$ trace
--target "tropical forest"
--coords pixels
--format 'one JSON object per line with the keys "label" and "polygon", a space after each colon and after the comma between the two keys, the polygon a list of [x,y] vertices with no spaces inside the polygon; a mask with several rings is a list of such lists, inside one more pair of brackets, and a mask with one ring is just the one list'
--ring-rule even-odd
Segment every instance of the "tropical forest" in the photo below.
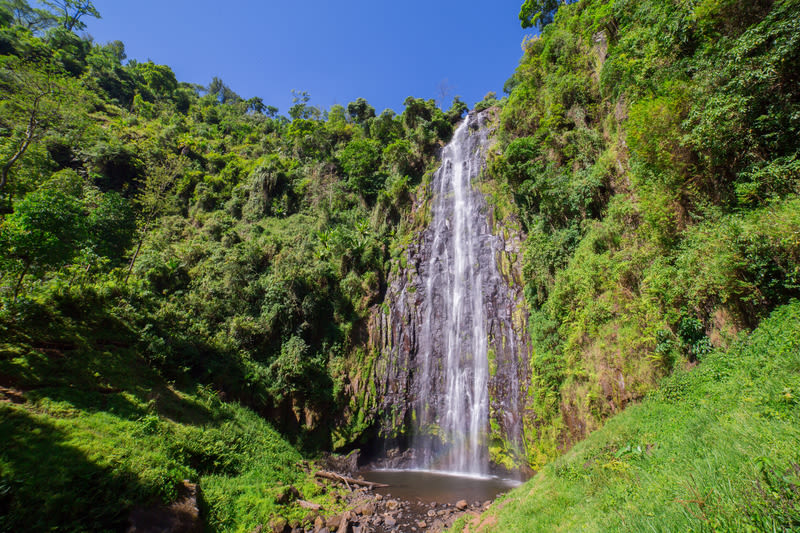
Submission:
{"label": "tropical forest", "polygon": [[0,0],[0,532],[65,531],[302,533],[479,532],[800,532],[800,0],[528,0],[503,16],[530,31],[503,89],[474,102],[411,97],[378,111],[365,98],[321,107],[299,89],[285,112],[259,97],[243,97],[219,75],[204,85],[179,80],[172,66],[128,58],[123,41],[97,42],[84,30],[103,13],[89,0]]}

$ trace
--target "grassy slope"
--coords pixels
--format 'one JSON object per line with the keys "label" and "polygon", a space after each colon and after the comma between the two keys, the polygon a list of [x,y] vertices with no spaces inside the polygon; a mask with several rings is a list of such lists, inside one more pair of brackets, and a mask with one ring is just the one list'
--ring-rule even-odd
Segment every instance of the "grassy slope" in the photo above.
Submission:
{"label": "grassy slope", "polygon": [[136,353],[132,331],[109,314],[80,307],[71,311],[79,320],[69,316],[62,310],[39,308],[36,323],[2,328],[0,351],[0,373],[6,386],[0,390],[0,433],[4,442],[0,450],[0,531],[39,530],[118,530],[126,521],[130,508],[172,501],[178,485],[184,478],[201,483],[205,516],[212,531],[249,531],[278,513],[290,520],[304,517],[301,509],[277,505],[276,498],[292,483],[305,497],[335,509],[334,494],[322,495],[318,486],[296,464],[303,458],[275,429],[253,412],[237,404],[223,402],[215,392],[205,388],[167,382]]}
{"label": "grassy slope", "polygon": [[797,531],[800,527],[800,336],[800,302],[795,301],[776,310],[752,335],[727,351],[717,351],[692,370],[678,372],[666,380],[659,391],[614,418],[564,456],[545,467],[534,478],[499,501],[477,522],[466,529],[472,531]]}

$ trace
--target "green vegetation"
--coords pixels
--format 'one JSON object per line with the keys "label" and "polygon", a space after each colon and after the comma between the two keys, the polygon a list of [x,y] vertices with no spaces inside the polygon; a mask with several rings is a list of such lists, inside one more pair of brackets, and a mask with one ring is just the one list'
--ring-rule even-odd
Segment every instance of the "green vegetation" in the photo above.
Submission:
{"label": "green vegetation", "polygon": [[178,82],[168,66],[127,61],[122,43],[97,44],[72,34],[84,17],[99,16],[90,2],[53,2],[53,14],[19,1],[1,3],[5,14],[0,32],[0,123],[0,203],[5,211],[0,230],[2,320],[11,325],[25,320],[29,302],[51,302],[70,290],[104,291],[113,286],[117,300],[98,303],[131,309],[125,318],[141,330],[142,356],[167,379],[188,377],[273,416],[276,423],[299,443],[312,449],[330,447],[331,419],[318,423],[322,410],[340,412],[346,401],[341,381],[369,308],[380,302],[390,241],[403,230],[402,219],[410,185],[419,181],[466,108],[458,100],[446,114],[430,100],[408,98],[402,116],[387,110],[379,114],[363,99],[325,111],[311,105],[308,93],[296,93],[289,120],[257,98],[243,99],[217,77],[205,88]]}
{"label": "green vegetation", "polygon": [[166,381],[139,353],[136,330],[124,321],[124,309],[101,304],[111,295],[88,291],[62,292],[57,302],[28,302],[27,321],[12,328],[3,325],[0,349],[0,373],[3,377],[0,407],[0,430],[5,438],[0,461],[0,530],[108,530],[124,528],[131,507],[157,505],[174,500],[178,486],[185,478],[199,483],[208,526],[215,531],[247,531],[279,514],[289,520],[301,520],[306,515],[282,495],[291,484],[305,497],[336,510],[335,492],[323,495],[321,489],[299,465],[301,454],[262,417],[236,403],[224,402],[213,389],[188,380]]}
{"label": "green vegetation", "polygon": [[696,369],[678,371],[663,382],[661,388],[639,404],[626,410],[560,458],[543,468],[532,480],[501,498],[475,523],[465,522],[454,530],[469,531],[795,531],[800,525],[800,458],[798,417],[800,413],[800,338],[800,302],[780,307],[748,337],[726,350],[713,351]]}
{"label": "green vegetation", "polygon": [[[169,66],[127,60],[123,43],[97,44],[73,33],[99,14],[91,2],[51,1],[36,9],[23,0],[0,1],[0,327],[3,342],[0,377],[3,433],[19,444],[0,451],[0,530],[35,524],[38,529],[113,529],[123,524],[131,507],[171,499],[183,478],[201,482],[207,520],[212,530],[249,530],[278,513],[291,520],[299,511],[275,504],[278,483],[293,483],[308,499],[318,496],[295,464],[302,456],[351,443],[369,428],[376,414],[358,403],[345,384],[365,363],[361,347],[366,316],[381,300],[392,241],[411,227],[405,219],[410,190],[434,164],[437,149],[447,141],[467,107],[460,101],[444,112],[430,100],[408,98],[401,116],[388,109],[379,114],[363,99],[326,110],[311,105],[308,93],[297,92],[287,118],[257,97],[244,99],[217,77],[206,88],[179,82]],[[63,470],[49,480],[41,457],[57,455]],[[68,497],[80,503],[71,507],[58,502]]]}
{"label": "green vegetation", "polygon": [[798,401],[800,303],[791,300],[800,296],[800,177],[798,173],[800,98],[797,76],[800,66],[800,4],[794,1],[744,3],[712,0],[681,2],[586,0],[573,3],[525,2],[522,21],[543,28],[541,36],[526,41],[524,58],[508,83],[499,136],[503,153],[491,161],[490,171],[516,195],[516,212],[528,234],[523,261],[533,347],[526,432],[527,460],[539,473],[475,521],[465,520],[455,531],[793,531],[800,527]]}
{"label": "green vegetation", "polygon": [[[682,2],[588,0],[560,5],[552,23],[545,25],[540,36],[526,41],[524,58],[505,88],[510,92],[502,111],[499,138],[503,152],[491,162],[491,170],[516,196],[516,211],[528,235],[523,260],[533,348],[530,364],[532,372],[526,432],[528,462],[537,469],[654,387],[662,376],[702,359],[713,346],[723,347],[739,332],[754,328],[772,309],[800,295],[800,177],[798,173],[800,97],[796,74],[800,69],[800,4],[794,1],[744,3],[710,0]],[[554,10],[558,3],[525,3],[530,8]]]}
{"label": "green vegetation", "polygon": [[[365,348],[369,315],[389,311],[384,295],[391,265],[407,266],[404,251],[430,219],[426,189],[438,152],[467,108],[457,97],[448,111],[429,100],[408,97],[403,113],[377,112],[362,98],[323,111],[299,91],[285,117],[258,97],[244,98],[216,77],[205,87],[179,82],[168,66],[126,59],[123,42],[99,44],[73,33],[99,14],[91,1],[51,0],[35,8],[24,0],[0,0],[0,429],[6,439],[0,453],[0,529],[112,530],[123,527],[131,508],[170,502],[184,478],[201,484],[204,516],[211,531],[248,531],[278,515],[292,522],[306,516],[287,499],[290,484],[304,497],[336,510],[336,495],[322,490],[298,464],[321,450],[343,448],[364,440],[380,414],[375,382],[369,382],[379,354]],[[500,117],[483,188],[496,226],[525,233],[521,280],[514,278],[511,254],[499,254],[502,273],[525,287],[532,347],[523,450],[512,449],[494,433],[491,454],[506,466],[526,463],[541,473],[499,504],[475,527],[503,530],[789,530],[798,528],[798,347],[800,276],[800,4],[797,0],[690,0],[679,2],[651,0],[526,0],[519,15],[523,25],[541,28],[541,36],[526,40],[521,64],[505,85],[506,97],[490,93],[475,107]],[[414,197],[424,207],[410,214]]]}
{"label": "green vegetation", "polygon": [[566,4],[576,0],[525,0],[520,10],[519,17],[522,27],[525,28],[536,26],[540,29],[553,22],[554,16],[561,4]]}

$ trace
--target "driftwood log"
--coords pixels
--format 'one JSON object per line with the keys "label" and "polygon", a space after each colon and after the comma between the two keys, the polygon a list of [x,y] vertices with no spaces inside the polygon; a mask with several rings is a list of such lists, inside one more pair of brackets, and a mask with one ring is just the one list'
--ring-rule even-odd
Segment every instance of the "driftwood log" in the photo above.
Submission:
{"label": "driftwood log", "polygon": [[344,483],[349,487],[350,484],[367,487],[370,489],[388,487],[389,485],[361,480],[326,471],[316,471],[314,476]]}

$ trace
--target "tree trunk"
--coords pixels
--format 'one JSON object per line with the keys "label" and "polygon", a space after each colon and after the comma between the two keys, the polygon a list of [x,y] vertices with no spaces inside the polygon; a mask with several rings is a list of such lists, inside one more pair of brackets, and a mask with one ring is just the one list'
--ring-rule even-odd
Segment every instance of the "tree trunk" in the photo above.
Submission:
{"label": "tree trunk", "polygon": [[34,101],[34,107],[27,126],[24,139],[21,145],[14,155],[10,159],[0,170],[0,196],[4,195],[3,194],[8,180],[8,176],[12,167],[25,153],[33,140],[38,124],[37,117],[38,107],[41,97],[37,96]]}
{"label": "tree trunk", "polygon": [[25,263],[25,266],[17,282],[14,292],[13,296],[13,300],[16,301],[20,289],[23,281],[30,267],[30,261]]}
{"label": "tree trunk", "polygon": [[2,168],[0,171],[0,195],[3,194],[8,180],[8,176],[13,165],[23,156],[30,144],[33,136],[28,136],[26,133],[26,138],[18,150]]}
{"label": "tree trunk", "polygon": [[136,250],[131,260],[125,279],[125,284],[127,284],[129,278],[143,243],[144,237],[143,235],[138,244]]}

